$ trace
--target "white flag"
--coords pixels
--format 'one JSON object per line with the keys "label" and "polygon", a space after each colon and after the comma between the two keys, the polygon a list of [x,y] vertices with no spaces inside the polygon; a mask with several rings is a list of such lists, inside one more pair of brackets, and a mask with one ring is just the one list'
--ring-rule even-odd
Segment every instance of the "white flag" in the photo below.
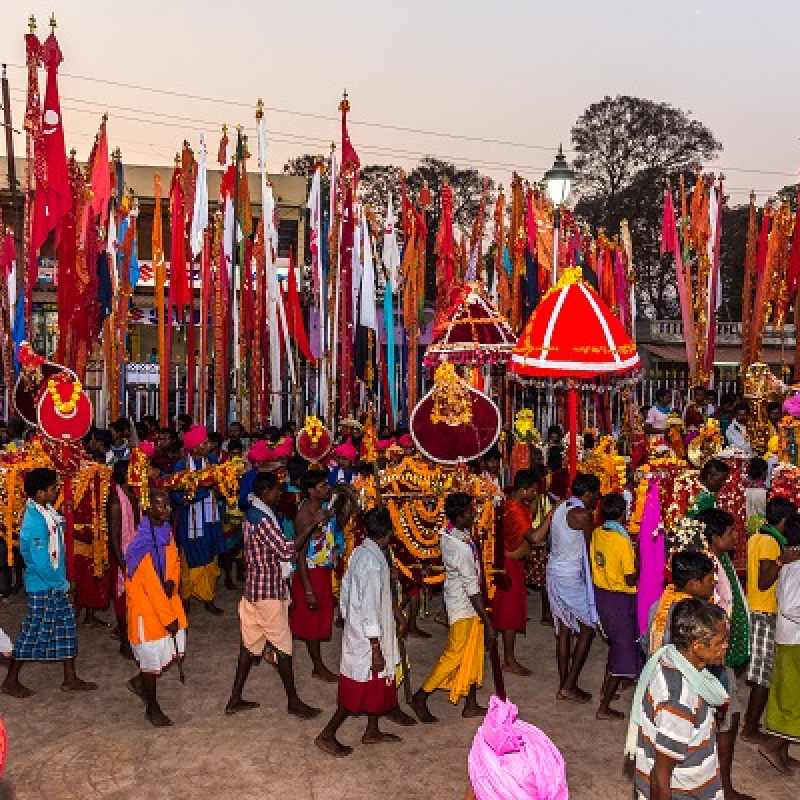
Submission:
{"label": "white flag", "polygon": [[193,257],[197,257],[202,252],[203,246],[204,233],[208,226],[209,219],[208,202],[208,190],[206,160],[206,153],[203,135],[201,133],[198,157],[198,167],[192,223],[190,237],[190,241]]}
{"label": "white flag", "polygon": [[372,244],[366,215],[362,215],[361,225],[363,264],[360,292],[360,314],[359,321],[362,326],[377,331],[376,305],[375,276],[372,249]]}
{"label": "white flag", "polygon": [[386,217],[384,227],[384,231],[382,260],[384,268],[392,286],[396,287],[399,285],[397,271],[401,261],[399,248],[396,235],[394,215],[391,191],[388,198]]}

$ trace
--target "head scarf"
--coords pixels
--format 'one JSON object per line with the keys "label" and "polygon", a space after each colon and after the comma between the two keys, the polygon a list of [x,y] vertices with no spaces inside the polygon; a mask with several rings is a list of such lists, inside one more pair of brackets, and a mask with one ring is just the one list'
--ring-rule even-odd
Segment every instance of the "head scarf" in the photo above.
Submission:
{"label": "head scarf", "polygon": [[131,579],[139,565],[146,556],[150,555],[154,568],[162,581],[165,581],[165,568],[166,562],[165,549],[170,540],[171,532],[171,526],[169,522],[155,527],[148,515],[143,514],[134,537],[126,549],[124,554],[126,565],[127,577]]}
{"label": "head scarf", "polygon": [[483,723],[475,735],[468,759],[469,778],[477,800],[518,800],[523,797],[541,800],[569,800],[564,760],[557,748],[543,732],[532,725],[517,719],[517,707],[512,703],[493,696]]}

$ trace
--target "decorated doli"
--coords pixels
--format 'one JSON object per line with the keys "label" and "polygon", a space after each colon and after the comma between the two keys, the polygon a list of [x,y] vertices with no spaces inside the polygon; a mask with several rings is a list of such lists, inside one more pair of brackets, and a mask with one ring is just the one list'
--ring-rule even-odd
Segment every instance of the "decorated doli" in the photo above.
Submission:
{"label": "decorated doli", "polygon": [[[484,481],[467,469],[467,462],[485,453],[496,442],[500,429],[500,412],[490,399],[460,378],[451,364],[445,363],[436,369],[434,386],[417,405],[411,415],[411,435],[420,455],[404,457],[398,464],[388,466],[371,479],[363,480],[359,486],[362,507],[370,508],[381,502],[389,510],[394,530],[392,549],[395,563],[407,589],[411,586],[429,588],[443,583],[445,576],[442,565],[439,535],[445,523],[444,506],[447,495],[455,491],[464,491],[475,498],[478,513],[474,530],[481,552],[485,573],[490,576],[498,572],[497,561],[503,550],[497,544],[497,509]],[[495,592],[490,580],[488,588],[490,598]]]}
{"label": "decorated doli", "polygon": [[602,494],[622,491],[627,483],[627,463],[625,457],[618,453],[617,444],[612,436],[606,435],[601,437],[586,459],[578,462],[578,472],[593,474],[600,480]]}

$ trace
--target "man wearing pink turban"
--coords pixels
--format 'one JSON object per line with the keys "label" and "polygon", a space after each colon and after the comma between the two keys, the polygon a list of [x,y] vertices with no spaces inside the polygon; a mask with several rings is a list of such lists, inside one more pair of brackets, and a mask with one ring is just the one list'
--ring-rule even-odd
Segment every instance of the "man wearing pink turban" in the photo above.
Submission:
{"label": "man wearing pink turban", "polygon": [[493,695],[483,723],[475,735],[468,759],[470,786],[467,796],[468,800],[520,800],[525,797],[534,800],[569,800],[564,759],[552,741],[538,728],[517,718],[517,708],[513,703],[500,700]]}
{"label": "man wearing pink turban", "polygon": [[[199,487],[189,500],[183,491],[170,492],[176,513],[175,538],[181,552],[181,596],[187,609],[192,597],[203,602],[205,610],[218,616],[224,612],[214,604],[217,581],[219,577],[218,555],[225,552],[226,544],[222,528],[220,503],[213,489]],[[176,463],[175,472],[199,470],[213,462],[209,455],[208,433],[205,426],[192,425],[184,436],[185,458]]]}
{"label": "man wearing pink turban", "polygon": [[334,486],[340,483],[350,484],[355,476],[355,464],[358,459],[358,454],[356,449],[352,442],[352,438],[348,437],[346,441],[338,446],[334,451],[335,464],[331,468],[328,473],[328,481],[330,486]]}

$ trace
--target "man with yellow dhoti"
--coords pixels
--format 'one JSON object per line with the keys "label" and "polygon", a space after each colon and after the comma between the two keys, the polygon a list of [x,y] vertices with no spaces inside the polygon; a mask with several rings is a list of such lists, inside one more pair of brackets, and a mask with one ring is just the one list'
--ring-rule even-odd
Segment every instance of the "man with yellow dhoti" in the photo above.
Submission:
{"label": "man with yellow dhoti", "polygon": [[449,690],[449,700],[456,705],[462,697],[466,697],[462,717],[482,716],[487,710],[477,704],[477,689],[483,683],[485,643],[493,641],[495,632],[485,607],[481,589],[480,571],[481,565],[480,551],[470,532],[476,516],[473,498],[465,493],[456,492],[446,497],[445,514],[448,521],[441,533],[441,553],[445,570],[444,599],[450,627],[445,650],[429,676],[414,696],[411,707],[422,723],[433,723],[437,721],[427,708],[427,697],[437,689]]}
{"label": "man with yellow dhoti", "polygon": [[[172,491],[171,497],[176,510],[175,537],[181,552],[181,579],[180,594],[187,608],[192,597],[201,601],[208,612],[215,614],[224,613],[214,603],[217,581],[220,573],[216,557],[226,549],[226,542],[223,534],[219,502],[213,490],[206,488],[198,487],[189,497],[185,491]],[[199,470],[211,463],[207,430],[205,426],[193,425],[184,437],[185,458],[176,463],[175,472]]]}

